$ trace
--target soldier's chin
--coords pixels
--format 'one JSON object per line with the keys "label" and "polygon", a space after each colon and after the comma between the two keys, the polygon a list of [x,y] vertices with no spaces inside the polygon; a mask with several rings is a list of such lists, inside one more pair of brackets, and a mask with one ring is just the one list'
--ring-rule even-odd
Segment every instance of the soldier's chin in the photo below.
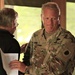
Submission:
{"label": "soldier's chin", "polygon": [[54,32],[55,30],[54,29],[50,29],[50,32]]}
{"label": "soldier's chin", "polygon": [[51,29],[52,30],[47,30],[48,33],[51,33],[55,31]]}
{"label": "soldier's chin", "polygon": [[48,30],[53,31],[54,30],[53,27],[49,27]]}

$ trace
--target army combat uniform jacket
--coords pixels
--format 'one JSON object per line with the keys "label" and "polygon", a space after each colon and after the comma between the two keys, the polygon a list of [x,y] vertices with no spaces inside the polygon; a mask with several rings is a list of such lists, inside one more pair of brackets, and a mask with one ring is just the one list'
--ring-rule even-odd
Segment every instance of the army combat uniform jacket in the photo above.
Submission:
{"label": "army combat uniform jacket", "polygon": [[51,35],[46,39],[45,36],[44,31],[45,33],[45,29],[41,29],[34,33],[26,49],[26,53],[25,51],[23,62],[25,63],[25,65],[29,66],[25,72],[28,73],[30,74],[28,75],[72,75],[74,69],[75,55],[75,39],[73,35],[69,32],[64,29],[63,30],[60,26],[57,31]]}

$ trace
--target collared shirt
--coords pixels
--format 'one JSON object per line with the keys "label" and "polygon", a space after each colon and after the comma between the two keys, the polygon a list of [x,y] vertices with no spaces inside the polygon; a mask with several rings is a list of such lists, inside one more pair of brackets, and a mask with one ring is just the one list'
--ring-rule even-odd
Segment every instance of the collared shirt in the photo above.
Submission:
{"label": "collared shirt", "polygon": [[[5,53],[18,53],[18,60],[20,56],[20,46],[18,42],[14,37],[12,34],[11,34],[6,30],[0,29],[0,46],[1,50]],[[4,69],[3,68],[3,63],[1,57],[1,53],[0,55],[0,75],[7,75]]]}

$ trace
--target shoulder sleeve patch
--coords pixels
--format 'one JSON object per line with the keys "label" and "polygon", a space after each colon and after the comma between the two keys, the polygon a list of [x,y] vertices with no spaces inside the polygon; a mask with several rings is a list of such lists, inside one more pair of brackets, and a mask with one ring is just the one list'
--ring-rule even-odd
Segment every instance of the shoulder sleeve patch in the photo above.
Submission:
{"label": "shoulder sleeve patch", "polygon": [[75,43],[65,43],[64,45],[60,46],[60,48],[58,49],[60,49],[57,55],[56,56],[57,58],[62,60],[62,61],[66,62],[70,59],[74,58],[74,53],[75,55],[74,51],[75,53]]}

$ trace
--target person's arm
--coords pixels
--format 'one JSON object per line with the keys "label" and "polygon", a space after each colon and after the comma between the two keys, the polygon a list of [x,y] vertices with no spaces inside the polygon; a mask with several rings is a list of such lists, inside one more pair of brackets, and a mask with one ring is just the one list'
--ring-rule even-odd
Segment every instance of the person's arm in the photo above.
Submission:
{"label": "person's arm", "polygon": [[[74,66],[74,62],[75,48],[75,43],[67,42],[69,43],[66,43],[62,45],[58,46],[60,47],[58,48],[56,53],[55,56],[52,57],[52,59],[49,64],[50,66],[49,67],[51,72],[52,72],[57,75],[58,74],[59,75],[63,73],[64,74],[65,73],[66,75],[66,71],[71,73],[73,70]],[[65,39],[65,41],[66,41],[66,40]]]}
{"label": "person's arm", "polygon": [[9,67],[12,69],[17,69],[21,72],[24,73],[26,68],[28,67],[23,63],[21,61],[15,60],[13,62],[12,60],[9,64]]}
{"label": "person's arm", "polygon": [[30,62],[29,61],[30,56],[29,52],[30,54],[29,50],[25,50],[27,51],[23,54],[26,54],[24,56],[24,60],[26,60],[22,62],[17,60],[12,61],[9,63],[9,67],[12,69],[17,69],[21,72],[20,73],[24,74],[29,65]]}
{"label": "person's arm", "polygon": [[[29,65],[30,67],[30,43],[27,43],[27,47],[25,48],[26,52],[24,54],[23,62],[15,60],[11,62],[10,63],[9,65],[11,69],[18,69],[20,72],[25,73],[25,72],[28,67]],[[25,46],[24,45],[24,47],[25,47]]]}
{"label": "person's arm", "polygon": [[28,43],[26,50],[26,52],[24,54],[23,63],[28,66],[30,65],[30,55],[31,57],[30,50],[31,50],[30,47],[30,43]]}
{"label": "person's arm", "polygon": [[24,53],[26,52],[26,49],[25,49],[28,43],[26,43],[22,45],[21,47],[21,51],[19,52]]}

